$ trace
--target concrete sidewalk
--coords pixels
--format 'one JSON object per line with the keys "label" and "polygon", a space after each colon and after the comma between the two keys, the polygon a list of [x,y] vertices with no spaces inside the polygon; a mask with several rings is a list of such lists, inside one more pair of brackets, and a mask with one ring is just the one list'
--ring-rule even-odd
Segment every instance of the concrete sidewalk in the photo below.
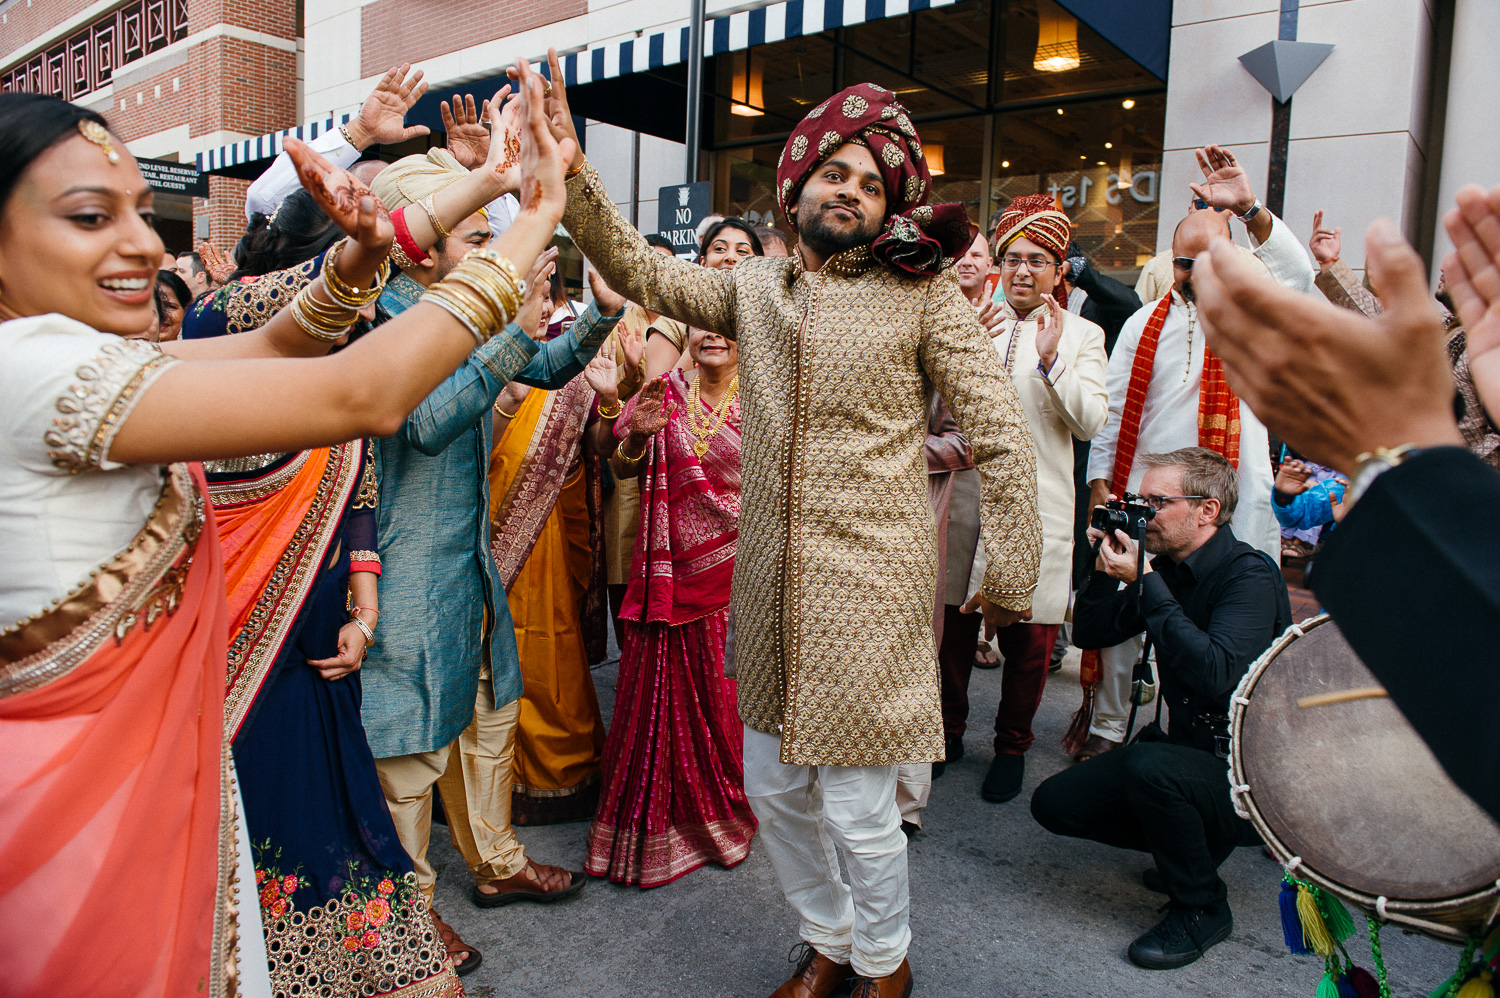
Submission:
{"label": "concrete sidewalk", "polygon": [[[1163,899],[1140,886],[1139,873],[1151,863],[1148,856],[1049,835],[1033,822],[1026,803],[1035,784],[1068,764],[1057,743],[1079,698],[1076,650],[1062,672],[1051,676],[1040,712],[1023,795],[1003,806],[981,800],[977,790],[992,755],[987,731],[999,693],[999,672],[975,670],[971,696],[973,715],[964,758],[935,783],[924,827],[910,847],[915,994],[927,998],[1091,998],[1194,995],[1313,998],[1321,973],[1320,960],[1287,954],[1276,904],[1280,869],[1259,849],[1243,848],[1223,867],[1237,924],[1233,936],[1191,967],[1167,972],[1141,971],[1124,958],[1128,942],[1155,923]],[[464,938],[484,953],[484,965],[464,982],[473,998],[548,998],[656,996],[765,998],[789,975],[788,950],[797,942],[796,922],[760,849],[733,871],[707,867],[667,886],[644,892],[592,879],[579,897],[552,907],[522,903],[485,912],[468,902],[471,880],[441,825],[432,837],[439,909]],[[1396,995],[1424,995],[1454,971],[1459,950],[1387,927],[1381,940]],[[530,854],[538,861],[581,868],[587,824],[519,829]],[[593,673],[607,721],[613,705],[615,666],[610,662]],[[1349,944],[1357,964],[1371,967],[1363,929]]]}

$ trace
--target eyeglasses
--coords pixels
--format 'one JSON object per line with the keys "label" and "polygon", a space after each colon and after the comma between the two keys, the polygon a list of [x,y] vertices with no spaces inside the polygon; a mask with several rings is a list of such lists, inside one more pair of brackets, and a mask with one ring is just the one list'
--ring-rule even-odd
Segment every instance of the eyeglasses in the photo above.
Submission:
{"label": "eyeglasses", "polygon": [[1016,255],[1006,255],[1001,260],[1001,266],[1003,270],[1013,271],[1024,265],[1033,273],[1042,273],[1048,266],[1057,266],[1057,262],[1041,257],[1022,258]]}
{"label": "eyeglasses", "polygon": [[1192,271],[1195,262],[1195,258],[1189,257],[1172,257],[1172,264],[1176,267],[1185,271]]}
{"label": "eyeglasses", "polygon": [[1142,496],[1141,498],[1155,510],[1160,511],[1170,502],[1177,500],[1205,500],[1210,497],[1199,495],[1185,495],[1181,496]]}

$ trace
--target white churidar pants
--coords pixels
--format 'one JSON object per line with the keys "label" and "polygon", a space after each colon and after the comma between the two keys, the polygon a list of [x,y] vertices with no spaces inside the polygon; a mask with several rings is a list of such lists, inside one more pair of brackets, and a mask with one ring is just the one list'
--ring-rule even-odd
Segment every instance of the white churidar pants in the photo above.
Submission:
{"label": "white churidar pants", "polygon": [[[896,800],[897,766],[799,766],[780,763],[780,737],[744,728],[745,787],[759,826],[759,836],[777,874],[787,900],[801,917],[801,938],[832,961],[851,964],[856,973],[870,978],[892,975],[904,960],[910,944],[907,840],[901,829]],[[848,874],[847,884],[840,872],[840,854]]]}

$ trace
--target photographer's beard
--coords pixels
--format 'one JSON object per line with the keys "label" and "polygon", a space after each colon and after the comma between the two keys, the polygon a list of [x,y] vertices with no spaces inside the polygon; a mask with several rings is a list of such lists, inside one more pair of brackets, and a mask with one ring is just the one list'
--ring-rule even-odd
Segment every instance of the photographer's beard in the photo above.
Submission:
{"label": "photographer's beard", "polygon": [[1152,556],[1163,555],[1174,561],[1180,560],[1179,554],[1191,551],[1197,538],[1197,530],[1191,519],[1184,518],[1174,523],[1165,523],[1158,517],[1148,522],[1143,544],[1144,550]]}
{"label": "photographer's beard", "polygon": [[[869,219],[858,205],[835,199],[818,204],[805,190],[797,206],[797,225],[799,238],[815,252],[826,259],[838,253],[857,247],[871,244],[879,233],[883,219]],[[828,216],[838,208],[855,215],[854,226],[840,226]]]}

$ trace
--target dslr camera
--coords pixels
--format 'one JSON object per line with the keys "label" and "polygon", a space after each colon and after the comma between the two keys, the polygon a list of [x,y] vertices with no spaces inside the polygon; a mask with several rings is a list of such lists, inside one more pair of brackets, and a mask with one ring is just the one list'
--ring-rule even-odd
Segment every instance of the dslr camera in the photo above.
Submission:
{"label": "dslr camera", "polygon": [[1129,536],[1139,538],[1143,536],[1146,522],[1154,518],[1156,510],[1139,495],[1127,492],[1122,499],[1111,500],[1092,509],[1091,526],[1111,536],[1115,530],[1122,530]]}

